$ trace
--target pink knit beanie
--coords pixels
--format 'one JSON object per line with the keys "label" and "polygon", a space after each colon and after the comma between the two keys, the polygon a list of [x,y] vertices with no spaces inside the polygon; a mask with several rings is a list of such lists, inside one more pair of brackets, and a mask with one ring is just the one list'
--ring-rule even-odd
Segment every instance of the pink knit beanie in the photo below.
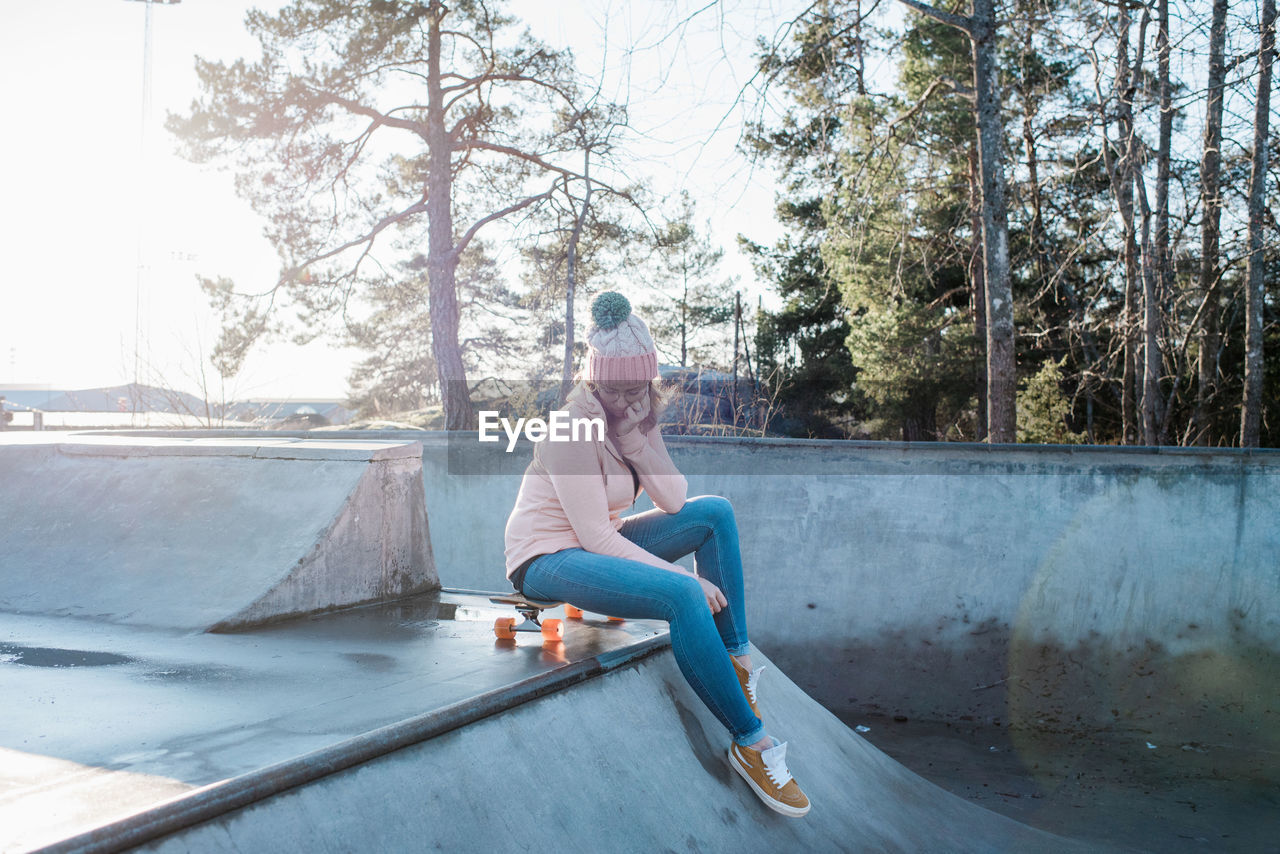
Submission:
{"label": "pink knit beanie", "polygon": [[630,302],[618,292],[607,291],[599,294],[593,302],[591,311],[594,323],[587,335],[588,354],[583,376],[585,380],[596,382],[634,383],[647,382],[659,376],[656,349],[645,322],[632,312]]}

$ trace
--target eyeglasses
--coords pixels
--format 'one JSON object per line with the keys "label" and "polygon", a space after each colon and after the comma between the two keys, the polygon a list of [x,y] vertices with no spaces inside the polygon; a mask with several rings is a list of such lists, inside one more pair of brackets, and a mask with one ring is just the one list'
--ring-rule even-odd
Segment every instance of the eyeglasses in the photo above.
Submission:
{"label": "eyeglasses", "polygon": [[623,398],[629,402],[637,401],[646,394],[649,388],[647,384],[620,388],[605,385],[593,384],[593,391],[612,400]]}

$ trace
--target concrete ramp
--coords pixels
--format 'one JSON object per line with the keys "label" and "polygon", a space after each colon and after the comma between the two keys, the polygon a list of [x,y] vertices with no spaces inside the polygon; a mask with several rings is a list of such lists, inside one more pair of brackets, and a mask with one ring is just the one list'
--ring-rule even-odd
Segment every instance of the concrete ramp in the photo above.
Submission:
{"label": "concrete ramp", "polygon": [[428,537],[419,443],[390,441],[306,441],[285,438],[191,439],[33,434],[0,447],[0,611],[89,618],[111,622],[195,630],[225,630],[356,603],[396,597],[439,587]]}
{"label": "concrete ramp", "polygon": [[[126,824],[135,831],[176,821],[185,807],[234,803],[237,788],[263,799],[147,843],[140,850],[155,852],[346,851],[633,851],[1010,852],[1099,851],[1107,848],[1046,834],[982,809],[914,775],[860,738],[772,666],[762,682],[762,710],[775,733],[790,742],[789,763],[811,798],[814,809],[803,819],[788,819],[765,808],[726,762],[727,735],[687,687],[665,642],[650,656],[383,755],[330,774],[336,758],[352,751],[344,746],[307,758],[321,776],[282,792],[264,795],[271,782],[290,778],[287,765],[197,791]],[[50,850],[108,850],[111,841],[129,838],[109,828]],[[394,741],[394,726],[370,736],[385,742]]]}

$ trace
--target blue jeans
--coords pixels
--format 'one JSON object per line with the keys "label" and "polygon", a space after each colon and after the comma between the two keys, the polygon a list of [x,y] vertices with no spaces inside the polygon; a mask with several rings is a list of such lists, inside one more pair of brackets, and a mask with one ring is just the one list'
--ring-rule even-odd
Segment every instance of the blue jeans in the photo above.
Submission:
{"label": "blue jeans", "polygon": [[651,553],[670,562],[694,552],[697,573],[719,587],[729,604],[713,616],[698,580],[636,561],[569,548],[537,558],[528,566],[523,583],[523,593],[532,598],[567,602],[591,612],[632,619],[661,619],[669,622],[673,655],[687,681],[713,714],[726,726],[735,742],[746,747],[765,737],[764,727],[747,702],[729,656],[749,653],[745,616],[742,568],[736,523],[731,504],[720,496],[700,496],[688,499],[680,511],[672,515],[656,509],[625,518],[619,533]]}

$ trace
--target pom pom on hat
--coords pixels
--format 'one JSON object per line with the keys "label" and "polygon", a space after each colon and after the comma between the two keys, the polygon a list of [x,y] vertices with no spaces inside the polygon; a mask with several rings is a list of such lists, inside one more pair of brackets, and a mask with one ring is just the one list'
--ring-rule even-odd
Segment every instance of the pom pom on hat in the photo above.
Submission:
{"label": "pom pom on hat", "polygon": [[593,301],[591,309],[594,325],[587,335],[588,354],[583,377],[589,381],[606,382],[645,382],[658,377],[656,348],[644,320],[632,313],[630,301],[620,293],[607,291],[599,294]]}
{"label": "pom pom on hat", "polygon": [[631,315],[631,304],[624,295],[611,291],[606,291],[599,294],[592,303],[591,313],[597,327],[604,330],[615,329]]}

